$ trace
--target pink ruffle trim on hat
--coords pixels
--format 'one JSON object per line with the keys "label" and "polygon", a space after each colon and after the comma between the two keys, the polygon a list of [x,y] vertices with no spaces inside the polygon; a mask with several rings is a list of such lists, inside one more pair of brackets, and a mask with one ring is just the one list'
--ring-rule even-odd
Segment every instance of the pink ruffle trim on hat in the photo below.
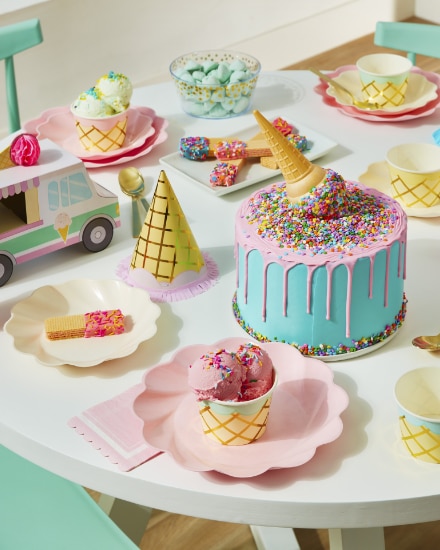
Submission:
{"label": "pink ruffle trim on hat", "polygon": [[[161,286],[154,278],[151,274],[142,269],[136,269],[130,272],[130,266],[131,256],[124,258],[118,265],[116,269],[116,275],[129,285],[146,290],[149,293],[151,300],[161,302],[169,302],[178,301],[191,298],[206,291],[218,282],[219,274],[218,267],[214,260],[206,253],[202,252],[205,263],[204,269],[192,281],[177,285],[174,289],[172,286]],[[140,277],[135,277],[137,271]],[[155,282],[154,286],[150,283]]]}

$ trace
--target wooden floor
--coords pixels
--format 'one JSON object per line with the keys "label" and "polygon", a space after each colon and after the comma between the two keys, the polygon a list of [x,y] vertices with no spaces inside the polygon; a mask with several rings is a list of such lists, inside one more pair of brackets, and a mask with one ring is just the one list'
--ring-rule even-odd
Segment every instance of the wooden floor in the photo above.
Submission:
{"label": "wooden floor", "polygon": [[[172,514],[160,511],[154,511],[147,528],[140,547],[143,550],[257,550],[248,526],[211,521]],[[385,528],[386,550],[440,550],[440,522],[429,523]],[[360,56],[381,51],[390,51],[374,46],[372,34],[352,42],[348,46],[340,47],[288,67],[285,69],[307,69],[312,66],[325,70],[330,70],[348,64],[353,64]],[[302,550],[325,550],[329,548],[327,530],[295,529],[295,533]],[[418,56],[417,65],[426,70],[440,72],[440,60]],[[427,22],[413,17],[411,21]]]}
{"label": "wooden floor", "polygon": [[[286,69],[306,70],[313,66],[319,69],[326,70],[333,70],[344,65],[355,64],[357,59],[366,54],[384,52],[402,54],[402,52],[394,50],[382,48],[374,44],[374,35],[369,35],[360,38],[349,43],[349,47],[346,45],[333,49],[319,55],[308,58],[302,61],[283,68]],[[417,56],[417,66],[427,71],[440,72],[440,59]],[[429,23],[429,21],[414,17],[407,21],[422,23]]]}

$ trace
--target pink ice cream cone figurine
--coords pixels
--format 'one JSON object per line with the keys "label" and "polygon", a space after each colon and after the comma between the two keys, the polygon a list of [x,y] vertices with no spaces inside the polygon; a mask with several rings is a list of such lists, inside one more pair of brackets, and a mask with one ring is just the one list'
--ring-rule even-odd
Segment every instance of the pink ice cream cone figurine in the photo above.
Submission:
{"label": "pink ice cream cone figurine", "polygon": [[32,166],[36,164],[40,156],[40,146],[38,140],[34,135],[27,133],[23,133],[14,138],[10,146],[0,152],[0,170],[7,169],[16,166]]}

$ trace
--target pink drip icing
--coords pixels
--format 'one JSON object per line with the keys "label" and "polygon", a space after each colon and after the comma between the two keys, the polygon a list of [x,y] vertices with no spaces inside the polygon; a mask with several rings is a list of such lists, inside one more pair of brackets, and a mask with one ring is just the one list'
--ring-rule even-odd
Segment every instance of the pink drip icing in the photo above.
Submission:
{"label": "pink drip icing", "polygon": [[387,307],[388,305],[388,297],[389,277],[389,267],[390,261],[391,247],[387,245],[386,252],[386,273],[385,278],[384,299],[384,306]]}
{"label": "pink drip icing", "polygon": [[398,274],[400,277],[402,270],[401,264],[402,266],[403,264],[403,279],[406,279],[406,248],[405,244],[406,242],[406,232],[405,230],[404,237],[400,242],[399,253],[399,269]]}
{"label": "pink drip icing", "polygon": [[[346,256],[342,262],[346,267],[348,274],[346,304],[346,336],[350,337],[350,325],[351,321],[350,316],[352,297],[352,288],[353,270],[358,258],[356,254],[348,259]],[[397,230],[397,237],[399,244],[399,255],[398,276],[400,277],[403,270],[403,279],[406,279],[406,239],[407,231],[406,224],[402,224]],[[310,258],[303,257],[305,261],[303,265],[306,265],[308,270],[307,281],[307,313],[311,313],[311,302],[312,278],[315,269],[325,264],[315,263],[316,258]],[[244,244],[240,238],[239,243],[244,248],[246,255],[244,300],[247,304],[248,280],[248,255],[252,249],[260,250],[258,244],[254,247],[254,243],[259,243],[259,239],[254,236],[248,235],[252,237]],[[283,276],[283,315],[287,316],[288,284],[288,273],[293,266],[289,266],[289,257],[286,257],[277,262],[284,267]],[[338,266],[326,263],[327,273],[326,319],[330,319],[332,296],[332,277],[333,269]],[[373,298],[374,267],[377,251],[373,248],[368,255],[370,261],[369,298]],[[396,240],[386,246],[387,259],[386,259],[385,306],[388,304],[389,282],[389,269],[391,249]],[[266,262],[264,266],[263,305],[263,320],[266,321],[267,287],[267,273],[268,265],[275,260],[273,256],[271,260]],[[241,216],[243,220],[246,216]]]}
{"label": "pink drip icing", "polygon": [[270,262],[266,262],[263,269],[263,297],[262,312],[262,316],[264,323],[266,320],[266,315],[267,295],[267,273],[269,265]]}
{"label": "pink drip icing", "polygon": [[370,263],[370,267],[369,284],[369,297],[370,299],[373,297],[373,293],[374,273],[374,257],[369,256],[371,257],[369,259]]}
{"label": "pink drip icing", "polygon": [[288,292],[288,272],[289,270],[284,267],[283,276],[283,316],[285,317],[287,316],[287,312]]}
{"label": "pink drip icing", "polygon": [[347,284],[346,307],[346,337],[349,338],[350,336],[351,311],[352,289],[353,273],[353,269],[354,265],[351,262],[347,264]]}
{"label": "pink drip icing", "polygon": [[[236,288],[238,288],[239,282],[239,246],[237,241],[236,240],[234,247],[234,255],[236,262]],[[247,281],[247,276],[246,279]]]}
{"label": "pink drip icing", "polygon": [[307,300],[306,311],[309,315],[311,312],[311,285],[314,269],[315,271],[315,266],[307,266],[308,273],[307,274]]}
{"label": "pink drip icing", "polygon": [[247,304],[248,290],[248,258],[250,251],[251,250],[247,250],[245,256],[245,263],[244,267],[245,277],[244,298],[244,303]]}
{"label": "pink drip icing", "polygon": [[326,320],[330,320],[331,307],[332,285],[332,277],[334,266],[328,264],[326,265],[327,273],[327,287],[326,308]]}

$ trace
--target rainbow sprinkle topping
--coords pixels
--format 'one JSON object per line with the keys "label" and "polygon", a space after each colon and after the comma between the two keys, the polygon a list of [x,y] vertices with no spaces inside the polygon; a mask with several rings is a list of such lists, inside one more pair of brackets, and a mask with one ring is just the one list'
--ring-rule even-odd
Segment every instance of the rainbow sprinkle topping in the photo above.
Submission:
{"label": "rainbow sprinkle topping", "polygon": [[292,125],[291,125],[285,120],[280,117],[279,117],[274,120],[273,119],[272,125],[281,133],[285,136],[287,136],[294,133],[294,129]]}
{"label": "rainbow sprinkle topping", "polygon": [[179,147],[181,156],[190,160],[206,160],[208,156],[209,148],[209,140],[205,137],[194,136],[194,137],[181,138]]}
{"label": "rainbow sprinkle topping", "polygon": [[[229,377],[234,373],[233,368],[224,363],[224,356],[229,357],[234,356],[234,354],[224,349],[220,349],[215,352],[209,352],[201,356],[200,360],[204,361],[203,368],[205,370],[215,369],[220,371],[220,375],[222,380],[223,380]],[[192,368],[192,365],[189,365],[189,368]]]}
{"label": "rainbow sprinkle topping", "polygon": [[237,360],[243,365],[247,367],[256,363],[260,366],[263,364],[262,359],[263,352],[261,348],[251,343],[247,343],[240,346],[236,353]]}
{"label": "rainbow sprinkle topping", "polygon": [[223,162],[217,164],[213,169],[210,175],[210,182],[212,186],[232,186],[235,182],[238,171],[238,166],[233,164]]}
{"label": "rainbow sprinkle topping", "polygon": [[342,178],[332,170],[328,170],[324,186],[316,186],[298,204],[292,204],[287,196],[285,183],[273,184],[270,188],[254,195],[250,200],[246,219],[249,224],[257,224],[259,237],[272,242],[281,249],[303,255],[312,255],[333,253],[342,254],[351,254],[356,247],[363,249],[368,248],[371,244],[386,240],[388,235],[400,224],[401,214],[389,199],[367,194],[352,182],[343,182]]}
{"label": "rainbow sprinkle topping", "polygon": [[247,157],[247,143],[243,141],[239,140],[234,140],[230,141],[225,140],[218,142],[215,148],[215,156],[220,160],[235,159],[239,159]]}

